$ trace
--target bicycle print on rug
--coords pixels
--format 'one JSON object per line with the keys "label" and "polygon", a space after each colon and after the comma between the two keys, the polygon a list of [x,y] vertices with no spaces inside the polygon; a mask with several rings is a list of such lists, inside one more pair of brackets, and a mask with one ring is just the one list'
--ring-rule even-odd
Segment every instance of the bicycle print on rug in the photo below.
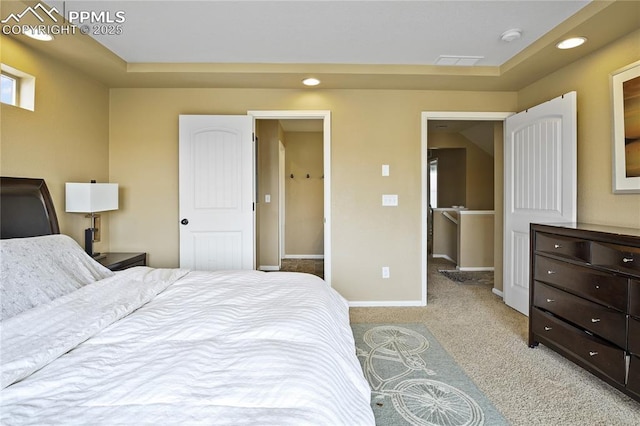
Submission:
{"label": "bicycle print on rug", "polygon": [[380,325],[352,324],[356,341],[356,349],[366,377],[372,390],[372,403],[377,425],[397,425],[402,424],[436,426],[474,426],[508,424],[505,420],[455,363],[422,324],[392,325]]}

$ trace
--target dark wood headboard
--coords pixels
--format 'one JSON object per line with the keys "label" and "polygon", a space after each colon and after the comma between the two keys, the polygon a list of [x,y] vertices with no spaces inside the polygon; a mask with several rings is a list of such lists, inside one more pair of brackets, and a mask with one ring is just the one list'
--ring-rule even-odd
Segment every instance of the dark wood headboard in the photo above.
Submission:
{"label": "dark wood headboard", "polygon": [[44,179],[7,177],[0,177],[0,239],[28,237],[55,234],[59,234],[59,227],[54,205]]}

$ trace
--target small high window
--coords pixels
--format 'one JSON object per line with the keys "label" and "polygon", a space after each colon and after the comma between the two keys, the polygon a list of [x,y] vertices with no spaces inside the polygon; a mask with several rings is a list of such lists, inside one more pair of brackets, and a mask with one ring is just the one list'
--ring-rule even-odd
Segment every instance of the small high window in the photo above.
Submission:
{"label": "small high window", "polygon": [[429,162],[430,184],[430,208],[438,208],[438,160],[434,159]]}
{"label": "small high window", "polygon": [[0,76],[0,85],[1,89],[0,96],[0,102],[12,105],[16,105],[17,101],[17,79],[7,74],[2,73]]}
{"label": "small high window", "polygon": [[35,77],[1,63],[0,82],[0,102],[33,111],[35,102]]}

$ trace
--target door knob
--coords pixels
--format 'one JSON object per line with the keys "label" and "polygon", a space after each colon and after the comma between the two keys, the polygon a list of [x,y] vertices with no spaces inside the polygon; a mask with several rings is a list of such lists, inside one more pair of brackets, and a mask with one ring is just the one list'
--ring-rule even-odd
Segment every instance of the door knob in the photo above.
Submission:
{"label": "door knob", "polygon": [[188,219],[184,218],[185,219],[182,219],[180,223],[183,225],[187,225],[189,223]]}

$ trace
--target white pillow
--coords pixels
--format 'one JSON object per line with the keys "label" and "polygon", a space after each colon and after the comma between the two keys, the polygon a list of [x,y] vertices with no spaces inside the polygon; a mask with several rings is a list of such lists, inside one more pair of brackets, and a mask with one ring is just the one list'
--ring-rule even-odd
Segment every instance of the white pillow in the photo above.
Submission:
{"label": "white pillow", "polygon": [[1,319],[5,319],[69,293],[85,285],[114,275],[114,273],[93,259],[71,238],[65,235],[57,234],[37,237],[0,240],[0,289]]}

